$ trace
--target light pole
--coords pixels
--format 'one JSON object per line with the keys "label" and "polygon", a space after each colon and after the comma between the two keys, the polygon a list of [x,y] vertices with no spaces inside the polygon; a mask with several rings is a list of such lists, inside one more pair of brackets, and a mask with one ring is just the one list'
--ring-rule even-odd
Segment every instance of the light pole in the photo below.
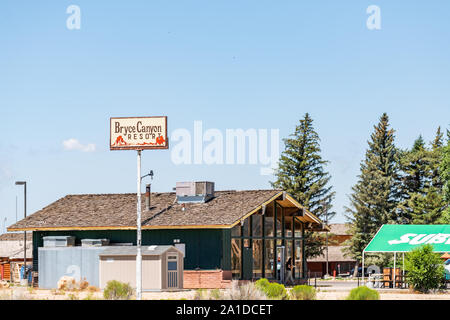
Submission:
{"label": "light pole", "polygon": [[[26,181],[16,181],[15,184],[18,185],[23,185],[24,187],[24,218],[26,218],[27,212],[27,190]],[[27,240],[26,231],[24,231],[24,278],[27,279],[28,279],[27,275],[26,260],[26,245]]]}
{"label": "light pole", "polygon": [[[325,278],[328,278],[329,276],[329,259],[328,252],[329,254],[328,236],[328,231],[326,231],[326,273]],[[327,226],[328,228],[328,206],[325,202],[324,206],[325,212],[325,223]]]}

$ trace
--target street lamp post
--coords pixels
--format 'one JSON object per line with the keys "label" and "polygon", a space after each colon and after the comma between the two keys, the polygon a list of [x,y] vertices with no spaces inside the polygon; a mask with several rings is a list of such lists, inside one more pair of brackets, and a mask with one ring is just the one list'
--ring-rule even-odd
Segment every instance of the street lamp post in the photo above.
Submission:
{"label": "street lamp post", "polygon": [[[329,257],[328,255],[329,251],[328,234],[328,229],[326,232],[326,273],[325,277],[328,278],[329,276]],[[328,204],[324,203],[325,215],[325,223],[328,227]]]}
{"label": "street lamp post", "polygon": [[[27,214],[27,190],[26,181],[16,181],[15,184],[18,185],[23,185],[24,187],[24,218],[26,218]],[[26,252],[27,240],[26,231],[24,231],[24,278],[27,279],[28,279],[27,275],[26,260]]]}

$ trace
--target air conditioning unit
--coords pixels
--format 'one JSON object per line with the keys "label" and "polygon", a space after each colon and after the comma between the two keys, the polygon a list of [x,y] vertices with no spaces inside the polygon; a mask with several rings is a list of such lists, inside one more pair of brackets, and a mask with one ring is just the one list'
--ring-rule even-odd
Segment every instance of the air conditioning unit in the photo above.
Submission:
{"label": "air conditioning unit", "polygon": [[82,239],[81,242],[82,243],[82,247],[95,247],[108,246],[109,244],[109,239]]}
{"label": "air conditioning unit", "polygon": [[73,236],[45,236],[47,237],[43,237],[44,248],[45,247],[66,247],[75,246],[75,237]]}
{"label": "air conditioning unit", "polygon": [[214,197],[214,182],[203,181],[205,182],[176,182],[176,194],[178,203],[203,203],[208,201]]}

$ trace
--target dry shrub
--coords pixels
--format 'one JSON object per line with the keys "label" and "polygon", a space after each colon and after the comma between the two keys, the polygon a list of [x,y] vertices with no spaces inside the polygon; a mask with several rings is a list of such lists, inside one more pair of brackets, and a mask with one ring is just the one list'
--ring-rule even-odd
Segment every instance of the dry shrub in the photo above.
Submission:
{"label": "dry shrub", "polygon": [[59,290],[70,291],[75,291],[75,292],[79,291],[83,291],[89,288],[90,287],[89,283],[85,278],[79,282],[78,282],[73,278],[68,276],[64,276],[58,281],[57,285]]}
{"label": "dry shrub", "polygon": [[6,289],[10,287],[10,284],[6,281],[0,281],[0,289]]}
{"label": "dry shrub", "polygon": [[224,296],[220,290],[218,289],[208,290],[198,289],[195,294],[193,300],[224,300]]}
{"label": "dry shrub", "polygon": [[75,289],[76,285],[76,282],[74,278],[72,277],[66,276],[64,276],[60,278],[57,284],[57,288],[60,290],[71,290]]}
{"label": "dry shrub", "polygon": [[51,289],[51,294],[54,295],[65,295],[65,291],[63,290],[55,289]]}
{"label": "dry shrub", "polygon": [[230,300],[268,300],[265,294],[255,286],[255,284],[251,282],[241,285],[236,281],[232,281],[232,285],[231,289],[229,289],[225,295],[225,299]]}
{"label": "dry shrub", "polygon": [[79,300],[79,298],[77,294],[69,294],[68,296],[68,300]]}
{"label": "dry shrub", "polygon": [[85,290],[89,288],[89,283],[85,278],[81,281],[80,281],[79,285],[79,289],[81,290]]}
{"label": "dry shrub", "polygon": [[87,292],[88,291],[91,293],[100,292],[100,289],[94,286],[88,286],[87,288]]}

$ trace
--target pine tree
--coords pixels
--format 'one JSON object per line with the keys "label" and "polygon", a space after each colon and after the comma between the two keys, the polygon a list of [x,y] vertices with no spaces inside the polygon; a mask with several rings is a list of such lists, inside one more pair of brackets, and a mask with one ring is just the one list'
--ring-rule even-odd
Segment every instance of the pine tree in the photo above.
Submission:
{"label": "pine tree", "polygon": [[350,196],[351,206],[346,208],[347,218],[351,223],[351,228],[353,236],[349,243],[348,251],[356,260],[361,261],[363,251],[380,227],[384,224],[395,222],[398,220],[395,209],[397,205],[399,194],[398,159],[399,153],[394,144],[394,130],[389,128],[389,120],[388,116],[385,112],[381,117],[378,125],[374,126],[374,131],[368,143],[369,147],[366,153],[365,157],[360,166],[361,173],[358,177],[358,183],[352,188],[353,192]]}
{"label": "pine tree", "polygon": [[426,185],[428,165],[429,167],[428,158],[428,153],[422,135],[416,140],[411,150],[403,151],[401,154],[399,162],[400,166],[402,186],[401,187],[401,201],[398,205],[397,210],[397,215],[399,216],[401,223],[406,224],[412,223],[414,211],[414,203],[415,199],[419,194],[423,196],[424,189]]}
{"label": "pine tree", "polygon": [[416,141],[412,149],[404,154],[401,160],[402,180],[403,201],[398,205],[398,214],[403,217],[405,223],[420,224],[435,224],[440,221],[444,207],[444,203],[442,191],[442,180],[439,173],[439,167],[442,154],[443,136],[439,127],[435,138],[431,143],[431,147],[427,148],[421,136]]}
{"label": "pine tree", "polygon": [[[276,181],[271,183],[272,187],[284,190],[292,196],[312,213],[322,219],[326,216],[327,221],[335,215],[335,212],[330,212],[335,194],[332,190],[332,186],[329,186],[330,176],[325,170],[328,161],[323,160],[321,156],[320,139],[313,127],[313,120],[307,112],[304,117],[296,127],[295,132],[288,138],[283,140],[285,144],[285,149],[281,155],[277,172],[275,173]],[[312,232],[305,232],[305,254],[308,259],[321,254],[323,250],[323,239]]]}
{"label": "pine tree", "polygon": [[443,140],[443,134],[439,126],[435,138],[431,144],[430,157],[431,182],[433,186],[439,189],[442,189],[443,183],[440,173],[439,166],[440,168],[440,163],[442,159],[444,143]]}
{"label": "pine tree", "polygon": [[447,142],[447,146],[443,148],[442,156],[440,166],[440,176],[442,180],[443,186],[443,197],[445,202],[444,204],[445,208],[443,213],[439,222],[445,224],[450,224],[450,136],[449,131],[447,131],[449,138]]}

